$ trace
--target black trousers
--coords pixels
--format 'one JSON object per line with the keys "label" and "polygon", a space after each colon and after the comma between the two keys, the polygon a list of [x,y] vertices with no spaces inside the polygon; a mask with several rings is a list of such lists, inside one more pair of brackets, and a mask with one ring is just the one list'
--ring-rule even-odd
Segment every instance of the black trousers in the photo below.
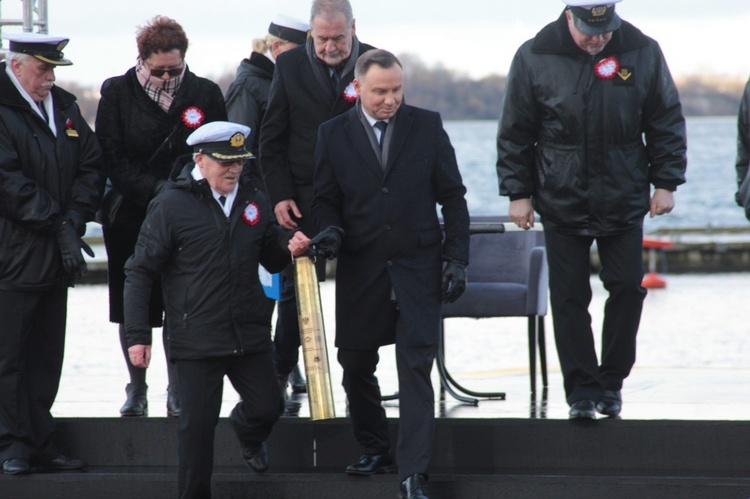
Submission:
{"label": "black trousers", "polygon": [[45,462],[59,455],[51,441],[55,424],[50,411],[58,391],[63,361],[67,308],[67,288],[46,291],[28,292],[0,291],[0,405],[0,463],[11,458],[22,458],[30,461]]}
{"label": "black trousers", "polygon": [[242,399],[231,412],[230,419],[239,439],[248,445],[256,445],[266,440],[283,410],[283,403],[279,391],[270,351],[250,355],[192,360],[176,360],[179,379],[179,393],[182,409],[178,422],[178,485],[180,498],[207,498],[211,496],[211,479],[213,467],[214,443],[214,431],[219,419],[223,392],[223,381],[225,374]]}
{"label": "black trousers", "polygon": [[[400,314],[396,326],[396,358],[399,386],[399,430],[396,456],[400,480],[417,473],[427,474],[432,450],[435,423],[434,406],[434,392],[430,376],[436,352],[436,346],[409,347],[406,343]],[[354,350],[338,349],[338,360],[343,369],[343,386],[347,394],[355,438],[366,454],[383,454],[391,451],[390,437],[385,412],[381,404],[381,393],[375,373],[379,359],[378,349],[370,350]]]}
{"label": "black trousers", "polygon": [[[600,401],[604,390],[621,390],[624,379],[629,375],[636,358],[636,338],[646,291],[641,285],[644,273],[642,261],[642,249],[643,231],[640,227],[625,233],[603,237],[568,235],[549,225],[544,228],[549,268],[549,287],[556,345],[561,365],[567,402],[571,404],[584,399]],[[597,358],[589,310],[592,294],[590,279],[590,248],[595,239],[601,264],[600,278],[609,294],[605,304],[601,348],[601,363]]]}
{"label": "black trousers", "polygon": [[297,364],[299,360],[300,336],[294,278],[294,269],[292,264],[282,272],[280,295],[277,306],[277,318],[274,336],[274,363],[276,371],[281,374],[289,374]]}

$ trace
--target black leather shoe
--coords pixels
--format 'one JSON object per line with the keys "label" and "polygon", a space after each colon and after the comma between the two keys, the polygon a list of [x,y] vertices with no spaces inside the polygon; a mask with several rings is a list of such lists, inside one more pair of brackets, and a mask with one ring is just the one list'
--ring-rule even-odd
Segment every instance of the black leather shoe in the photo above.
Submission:
{"label": "black leather shoe", "polygon": [[305,379],[300,370],[299,364],[297,364],[291,372],[289,378],[289,382],[293,393],[307,393],[307,384]]}
{"label": "black leather shoe", "polygon": [[421,474],[411,475],[401,482],[399,492],[399,499],[428,499],[426,492],[426,484],[427,480],[425,476]]}
{"label": "black leather shoe", "polygon": [[11,458],[6,460],[2,464],[2,471],[4,474],[15,475],[20,475],[29,473],[31,470],[30,464],[28,460],[21,458]]}
{"label": "black leather shoe", "polygon": [[603,398],[596,406],[596,410],[600,413],[610,417],[615,417],[620,414],[622,406],[622,400],[620,391],[605,390]]}
{"label": "black leather shoe", "polygon": [[242,452],[242,456],[248,466],[256,472],[261,473],[266,471],[269,466],[269,458],[266,443],[264,442],[259,445],[249,445],[241,444]]}
{"label": "black leather shoe", "polygon": [[55,458],[50,460],[37,463],[34,467],[34,471],[57,471],[78,470],[88,466],[83,460],[71,457],[68,457],[61,454]]}
{"label": "black leather shoe", "polygon": [[181,412],[180,400],[178,395],[177,388],[171,385],[168,385],[167,390],[167,413],[168,417],[178,417]]}
{"label": "black leather shoe", "polygon": [[569,413],[569,419],[596,419],[596,407],[594,401],[590,400],[580,400],[573,403],[570,408]]}
{"label": "black leather shoe", "polygon": [[136,417],[147,416],[148,412],[147,391],[148,387],[146,384],[140,385],[129,383],[126,387],[127,400],[120,410],[121,417]]}
{"label": "black leather shoe", "polygon": [[395,471],[396,467],[390,454],[363,454],[357,462],[346,467],[346,473],[358,475],[368,475],[384,473],[390,473]]}

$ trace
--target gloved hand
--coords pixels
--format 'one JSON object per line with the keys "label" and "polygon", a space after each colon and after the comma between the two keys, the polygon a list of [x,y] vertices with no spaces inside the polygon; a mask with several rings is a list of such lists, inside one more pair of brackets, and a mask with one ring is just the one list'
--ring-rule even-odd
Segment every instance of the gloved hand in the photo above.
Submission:
{"label": "gloved hand", "polygon": [[79,212],[73,209],[65,211],[64,219],[70,223],[78,237],[82,237],[85,233],[86,229],[86,224],[82,214]]}
{"label": "gloved hand", "polygon": [[457,300],[464,292],[466,288],[467,279],[466,274],[466,265],[462,262],[448,260],[442,274],[441,293],[441,299],[443,303],[451,303]]}
{"label": "gloved hand", "polygon": [[61,255],[63,267],[66,273],[71,274],[77,279],[87,272],[87,267],[81,253],[82,245],[88,249],[89,254],[94,254],[88,246],[80,240],[69,222],[64,221],[58,228],[55,234],[58,245]]}
{"label": "gloved hand", "polygon": [[344,234],[344,230],[337,227],[330,226],[323,230],[310,240],[310,253],[314,256],[322,256],[328,259],[332,259],[336,257],[340,248]]}

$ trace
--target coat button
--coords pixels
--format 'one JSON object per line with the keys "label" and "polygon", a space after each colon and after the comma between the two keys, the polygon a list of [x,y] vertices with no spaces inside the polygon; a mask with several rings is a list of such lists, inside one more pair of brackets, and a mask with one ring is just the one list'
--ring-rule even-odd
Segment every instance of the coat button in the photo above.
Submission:
{"label": "coat button", "polygon": [[391,226],[387,224],[385,225],[384,226],[384,230],[388,231],[391,230]]}
{"label": "coat button", "polygon": [[383,187],[382,189],[382,193],[384,193],[385,194],[389,192],[388,188],[387,187]]}
{"label": "coat button", "polygon": [[390,260],[387,261],[387,266],[393,266],[393,262]]}

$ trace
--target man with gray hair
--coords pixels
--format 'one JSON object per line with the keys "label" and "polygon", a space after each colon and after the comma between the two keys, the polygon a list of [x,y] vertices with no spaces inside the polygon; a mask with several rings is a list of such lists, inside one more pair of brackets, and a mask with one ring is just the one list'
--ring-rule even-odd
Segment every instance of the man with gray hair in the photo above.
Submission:
{"label": "man with gray hair", "polygon": [[[524,230],[534,225],[534,211],[538,211],[544,225],[549,271],[550,296],[555,336],[571,419],[594,419],[597,412],[609,417],[618,417],[622,407],[621,388],[635,361],[637,332],[646,291],[642,286],[643,270],[642,258],[643,218],[666,214],[674,208],[674,192],[686,179],[686,129],[678,93],[658,43],[619,17],[614,8],[620,0],[594,5],[591,0],[562,0],[567,5],[560,17],[519,48],[510,68],[497,138],[499,191],[510,198],[509,218]],[[609,294],[603,316],[601,362],[597,356],[588,308],[591,300],[589,249],[595,241],[601,264],[600,278]]]}
{"label": "man with gray hair", "polygon": [[91,252],[82,240],[86,222],[93,220],[103,189],[102,154],[95,136],[81,115],[75,96],[54,85],[56,67],[72,64],[62,52],[69,39],[34,33],[8,35],[10,53],[6,62],[0,63],[0,325],[0,461],[4,474],[19,475],[35,471],[81,469],[86,464],[79,459],[61,455],[51,440],[55,425],[50,411],[58,391],[63,361],[66,328],[67,290],[87,269],[81,253],[82,246]]}
{"label": "man with gray hair", "polygon": [[[308,236],[316,233],[311,212],[314,147],[319,125],[325,121],[352,109],[357,96],[352,86],[356,57],[374,47],[360,42],[356,36],[356,28],[351,6],[348,0],[315,0],[312,5],[310,22],[311,33],[305,44],[279,55],[271,85],[267,110],[263,120],[260,135],[260,163],[268,194],[276,216],[281,226],[288,229],[300,227]],[[283,275],[274,342],[274,360],[281,390],[285,393],[289,374],[297,363],[300,341],[293,273],[289,268]],[[318,266],[318,278],[324,279],[324,259]]]}

